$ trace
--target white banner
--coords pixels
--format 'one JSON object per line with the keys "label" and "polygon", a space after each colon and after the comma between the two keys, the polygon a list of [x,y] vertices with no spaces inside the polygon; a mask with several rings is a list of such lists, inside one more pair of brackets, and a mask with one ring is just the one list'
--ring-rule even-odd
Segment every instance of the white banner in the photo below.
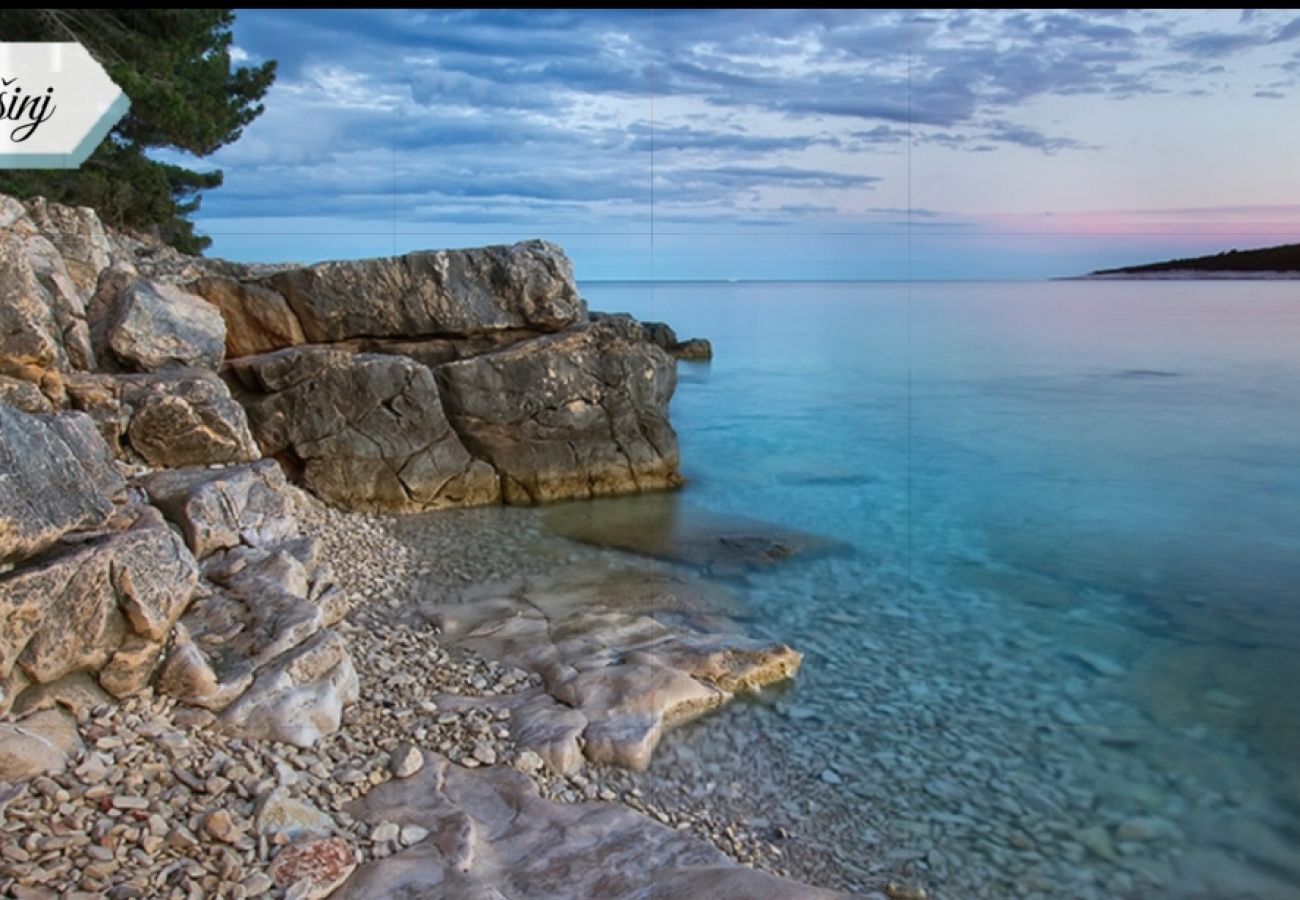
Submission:
{"label": "white banner", "polygon": [[14,169],[78,168],[129,109],[129,99],[79,43],[0,43],[0,168]]}

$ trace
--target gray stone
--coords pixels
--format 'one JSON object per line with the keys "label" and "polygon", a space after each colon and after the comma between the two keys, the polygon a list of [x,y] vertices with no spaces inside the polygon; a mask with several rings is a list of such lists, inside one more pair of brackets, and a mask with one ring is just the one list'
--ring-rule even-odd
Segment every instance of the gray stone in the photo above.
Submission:
{"label": "gray stone", "polygon": [[288,302],[310,341],[338,341],[355,337],[399,337],[471,335],[514,327],[552,332],[586,319],[586,310],[573,281],[572,265],[559,247],[542,241],[529,241],[513,245],[450,251],[423,251],[398,257],[326,263],[280,272],[265,279],[265,284],[280,293]]}
{"label": "gray stone", "polygon": [[332,631],[321,631],[309,641],[260,670],[248,691],[222,712],[218,720],[227,730],[252,738],[285,742],[301,747],[311,747],[323,736],[338,729],[344,706],[356,700],[359,694],[359,682],[344,640]]}
{"label": "gray stone", "polygon": [[26,381],[0,375],[0,404],[31,414],[50,413],[54,411],[54,407],[36,384]]}
{"label": "gray stone", "polygon": [[[7,209],[0,212],[0,221],[9,220],[9,227],[0,226],[0,369],[12,374],[24,367],[65,370],[73,366],[85,368],[93,363],[84,306],[76,288],[54,246],[36,231],[29,219],[11,219]],[[6,205],[17,203],[7,197],[2,199]]]}
{"label": "gray stone", "polygon": [[0,578],[0,605],[6,620],[0,634],[0,675],[7,674],[16,658],[28,676],[37,683],[48,683],[80,669],[96,671],[108,663],[117,650],[148,654],[138,643],[122,647],[131,633],[156,643],[163,639],[191,599],[197,578],[197,565],[181,539],[158,518],[145,515],[132,527],[86,543]]}
{"label": "gray stone", "polygon": [[493,464],[501,476],[506,502],[523,504],[674,488],[682,484],[676,435],[668,421],[668,406],[676,384],[674,362],[656,346],[642,340],[638,329],[618,320],[604,320],[559,334],[514,344],[498,351],[441,366],[436,370],[449,420],[470,448]]}
{"label": "gray stone", "polygon": [[113,511],[112,496],[124,487],[106,447],[87,416],[77,413],[47,416],[31,415],[0,404],[0,496],[0,563],[19,561],[46,550],[69,531],[97,528],[105,523]]}
{"label": "gray stone", "polygon": [[469,770],[435,756],[414,779],[379,786],[347,809],[353,816],[375,826],[385,822],[426,830],[428,839],[395,855],[363,865],[335,896],[341,899],[413,896],[432,898],[509,897],[518,900],[563,897],[575,900],[684,900],[706,896],[729,900],[825,900],[847,896],[803,885],[735,863],[705,841],[661,824],[620,804],[586,802],[561,804],[542,800],[530,778],[505,767]]}
{"label": "gray stone", "polygon": [[273,460],[263,460],[256,463],[218,470],[203,468],[158,472],[140,480],[152,503],[181,528],[187,543],[197,557],[202,558],[218,550],[239,546],[241,542],[253,547],[263,546],[297,535],[297,527],[285,489],[286,483],[282,472]]}
{"label": "gray stone", "polygon": [[170,467],[245,462],[258,459],[261,455],[249,429],[245,412],[231,397],[227,386],[213,373],[196,369],[168,371],[154,375],[128,376],[121,379],[121,401],[131,409],[125,435],[131,448],[150,465]]}
{"label": "gray stone", "polygon": [[224,357],[225,325],[220,313],[208,302],[171,284],[138,278],[122,284],[113,297],[101,300],[107,307],[104,335],[105,346],[120,363],[138,371],[149,372],[171,367],[198,367],[216,369]]}
{"label": "gray stone", "polygon": [[276,787],[258,801],[255,819],[255,827],[258,833],[270,837],[282,835],[294,840],[307,836],[327,837],[335,832],[336,824],[332,818],[310,803],[293,796],[289,790],[283,787]]}
{"label": "gray stone", "polygon": [[404,742],[394,749],[390,758],[390,771],[395,778],[407,778],[419,771],[424,766],[424,758],[419,748],[408,742]]}
{"label": "gray stone", "polygon": [[45,710],[28,716],[16,722],[0,723],[0,781],[20,781],[43,775],[64,773],[73,758],[83,747],[75,722],[67,713],[57,710]]}
{"label": "gray stone", "polygon": [[280,457],[307,488],[326,500],[352,509],[406,511],[497,502],[500,487],[491,467],[472,457],[443,415],[438,386],[427,368],[403,357],[359,354],[310,346],[231,362],[254,434],[266,455]]}
{"label": "gray stone", "polygon": [[100,220],[93,209],[86,207],[69,207],[37,197],[24,204],[33,224],[56,249],[66,267],[66,271],[83,299],[88,299],[95,291],[99,273],[111,263],[112,246]]}

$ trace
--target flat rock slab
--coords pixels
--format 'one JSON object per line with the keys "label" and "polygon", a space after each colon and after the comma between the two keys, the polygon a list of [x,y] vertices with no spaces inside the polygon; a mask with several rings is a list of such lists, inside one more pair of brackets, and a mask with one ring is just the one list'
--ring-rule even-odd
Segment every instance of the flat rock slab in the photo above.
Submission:
{"label": "flat rock slab", "polygon": [[539,331],[556,331],[586,319],[586,308],[573,281],[572,265],[561,248],[540,240],[463,250],[418,252],[396,257],[330,262],[279,272],[261,282],[285,298],[310,342],[329,342],[361,337],[467,336],[495,330],[524,328]]}
{"label": "flat rock slab", "polygon": [[592,545],[619,549],[646,557],[688,565],[715,574],[733,574],[766,567],[794,557],[804,558],[850,553],[850,544],[764,521],[739,516],[719,514],[695,506],[675,495],[653,495],[642,497],[613,499],[594,504],[564,506],[546,511],[545,522],[550,529],[567,538]]}
{"label": "flat rock slab", "polygon": [[478,897],[505,900],[540,900],[561,897],[579,900],[683,900],[705,897],[727,900],[827,900],[844,896],[740,866],[710,845],[618,804],[589,802],[562,805],[542,799],[530,778],[504,767],[470,770],[451,764],[444,757],[428,754],[425,767],[412,778],[381,785],[348,808],[350,814],[367,823],[393,822],[401,826],[416,825],[428,831],[429,838],[395,855],[360,867],[335,896],[341,898],[405,897],[426,900]]}
{"label": "flat rock slab", "polygon": [[[569,773],[579,769],[585,759],[644,771],[665,728],[718,708],[736,696],[795,676],[802,656],[784,644],[752,639],[737,630],[724,613],[735,608],[735,600],[717,588],[668,573],[576,565],[542,576],[488,582],[465,590],[450,603],[424,604],[417,613],[440,628],[443,644],[467,647],[489,659],[502,660],[540,674],[544,688],[512,696],[505,704],[511,706],[517,741],[540,755],[554,771]],[[440,698],[439,704],[452,708],[475,705],[473,700]]]}

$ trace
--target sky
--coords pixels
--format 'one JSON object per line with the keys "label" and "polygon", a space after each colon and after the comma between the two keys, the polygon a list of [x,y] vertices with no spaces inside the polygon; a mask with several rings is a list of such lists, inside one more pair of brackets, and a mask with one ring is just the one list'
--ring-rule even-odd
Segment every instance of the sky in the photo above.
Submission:
{"label": "sky", "polygon": [[547,238],[567,249],[580,280],[675,279],[1042,278],[1177,256],[1300,241],[1300,10],[1170,11],[878,10],[604,11],[246,11],[237,14],[233,57],[243,65],[276,58],[280,70],[261,115],[238,140],[198,163],[224,169],[226,185],[205,195],[198,225],[215,239],[212,253],[242,260],[316,260]]}

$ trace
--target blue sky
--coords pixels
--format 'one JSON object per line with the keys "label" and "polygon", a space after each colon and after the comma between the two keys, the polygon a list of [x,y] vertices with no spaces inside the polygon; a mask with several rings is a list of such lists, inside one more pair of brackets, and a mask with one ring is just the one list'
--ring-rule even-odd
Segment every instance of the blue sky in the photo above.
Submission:
{"label": "blue sky", "polygon": [[226,185],[206,196],[199,225],[215,238],[213,253],[239,259],[321,259],[546,237],[566,247],[581,278],[1035,278],[1175,255],[1300,240],[1300,106],[1300,11],[523,11],[249,11],[238,13],[234,43],[240,61],[279,60],[280,74],[260,119],[209,161],[226,171]]}

